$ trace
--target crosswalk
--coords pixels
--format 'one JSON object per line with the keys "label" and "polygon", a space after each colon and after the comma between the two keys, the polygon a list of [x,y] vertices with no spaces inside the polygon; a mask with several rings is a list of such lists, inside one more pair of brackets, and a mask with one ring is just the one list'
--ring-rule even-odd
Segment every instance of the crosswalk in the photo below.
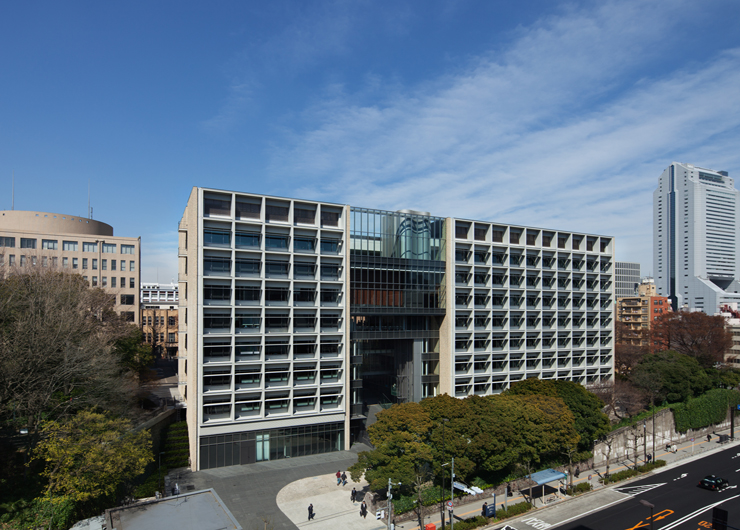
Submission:
{"label": "crosswalk", "polygon": [[662,486],[667,483],[658,483],[656,484],[649,484],[633,486],[626,486],[613,488],[614,490],[627,495],[634,496],[641,494]]}

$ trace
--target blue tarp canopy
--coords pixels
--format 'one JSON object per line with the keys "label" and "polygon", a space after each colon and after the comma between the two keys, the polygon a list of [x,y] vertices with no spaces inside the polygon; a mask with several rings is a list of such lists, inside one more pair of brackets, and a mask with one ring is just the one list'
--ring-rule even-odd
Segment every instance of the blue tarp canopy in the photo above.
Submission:
{"label": "blue tarp canopy", "polygon": [[560,472],[553,469],[548,469],[535,473],[531,474],[530,478],[539,485],[541,485],[568,477],[565,473]]}

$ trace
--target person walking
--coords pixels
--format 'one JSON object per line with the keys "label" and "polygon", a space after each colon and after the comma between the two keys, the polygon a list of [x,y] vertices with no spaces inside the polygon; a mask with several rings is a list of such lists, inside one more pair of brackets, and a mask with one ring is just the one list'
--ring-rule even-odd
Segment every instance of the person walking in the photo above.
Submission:
{"label": "person walking", "polygon": [[338,487],[341,483],[341,472],[339,469],[336,474],[337,483]]}
{"label": "person walking", "polygon": [[365,501],[363,501],[360,508],[360,516],[364,518],[366,518],[368,511],[367,512],[367,507]]}
{"label": "person walking", "polygon": [[482,506],[481,515],[483,518],[487,517],[487,502],[484,502]]}
{"label": "person walking", "polygon": [[315,515],[313,507],[313,504],[309,504],[308,509],[308,519],[309,521],[313,519]]}
{"label": "person walking", "polygon": [[357,493],[356,488],[353,487],[351,494],[351,501],[354,503],[356,500]]}
{"label": "person walking", "polygon": [[341,476],[340,477],[342,482],[342,486],[345,486],[347,482],[347,476],[345,472],[342,472]]}
{"label": "person walking", "polygon": [[711,442],[711,435],[709,434],[707,434],[707,442]]}

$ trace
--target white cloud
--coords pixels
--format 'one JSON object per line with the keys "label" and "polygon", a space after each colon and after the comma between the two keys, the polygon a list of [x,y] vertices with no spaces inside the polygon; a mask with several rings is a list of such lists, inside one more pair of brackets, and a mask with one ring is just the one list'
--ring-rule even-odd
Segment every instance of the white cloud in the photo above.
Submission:
{"label": "white cloud", "polygon": [[644,272],[651,268],[652,191],[662,170],[674,159],[712,167],[716,163],[737,165],[737,157],[711,147],[721,142],[726,149],[736,146],[740,127],[740,50],[726,50],[699,67],[686,65],[684,70],[645,75],[644,70],[659,62],[674,26],[692,16],[692,6],[649,2],[620,2],[601,5],[590,11],[569,11],[518,31],[508,50],[491,52],[471,66],[400,93],[396,92],[377,105],[355,105],[347,94],[320,104],[306,114],[316,123],[308,132],[297,134],[291,147],[276,153],[273,172],[298,176],[305,185],[290,194],[376,208],[416,208],[430,213],[617,235],[617,259],[644,263]]}

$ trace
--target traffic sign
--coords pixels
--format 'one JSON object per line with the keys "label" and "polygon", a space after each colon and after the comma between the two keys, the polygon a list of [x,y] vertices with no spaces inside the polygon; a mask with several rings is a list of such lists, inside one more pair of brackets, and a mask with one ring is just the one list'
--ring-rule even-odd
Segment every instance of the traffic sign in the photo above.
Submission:
{"label": "traffic sign", "polygon": [[453,508],[453,502],[454,501],[450,500],[448,502],[447,500],[447,504],[446,502],[448,508],[451,509]]}

